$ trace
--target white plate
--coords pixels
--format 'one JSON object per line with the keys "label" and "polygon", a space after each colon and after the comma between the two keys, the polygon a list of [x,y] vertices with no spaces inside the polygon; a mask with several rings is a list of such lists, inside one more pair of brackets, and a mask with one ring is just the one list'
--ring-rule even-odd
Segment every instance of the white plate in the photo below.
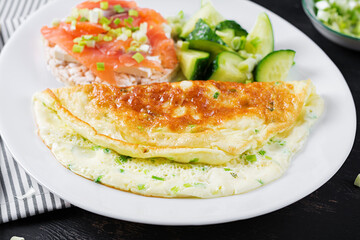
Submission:
{"label": "white plate", "polygon": [[[68,0],[54,2],[44,7],[25,22],[6,45],[0,57],[0,128],[2,136],[15,158],[28,173],[53,192],[73,204],[87,210],[110,217],[137,222],[168,225],[197,225],[219,223],[243,219],[261,215],[284,207],[306,196],[318,188],[334,175],[348,156],[354,140],[356,128],[356,115],[352,96],[342,75],[335,65],[317,45],[297,29],[273,13],[251,2],[235,0],[219,1],[214,0],[214,4],[223,15],[230,19],[235,19],[249,31],[255,22],[257,14],[264,11],[268,13],[273,24],[276,49],[296,49],[296,64],[291,71],[289,79],[296,80],[311,78],[316,86],[319,93],[325,100],[326,109],[319,123],[315,125],[303,150],[296,155],[284,176],[274,182],[254,191],[241,195],[212,199],[166,199],[145,197],[112,189],[89,181],[70,172],[58,163],[36,134],[31,108],[31,97],[36,91],[61,86],[46,69],[41,40],[40,27],[46,24],[50,24],[53,18],[66,16],[74,5],[74,1]],[[160,0],[138,0],[139,5],[154,8],[165,16],[174,15],[181,9],[188,15],[200,6],[200,0],[164,1]]]}

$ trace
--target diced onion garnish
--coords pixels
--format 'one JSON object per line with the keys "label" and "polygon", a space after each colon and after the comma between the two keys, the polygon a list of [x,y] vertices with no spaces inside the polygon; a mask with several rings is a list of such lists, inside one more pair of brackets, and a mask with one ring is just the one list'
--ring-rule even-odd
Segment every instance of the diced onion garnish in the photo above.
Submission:
{"label": "diced onion garnish", "polygon": [[134,59],[139,63],[143,61],[144,60],[144,56],[140,53],[139,52],[135,53],[132,57]]}
{"label": "diced onion garnish", "polygon": [[139,48],[140,51],[144,52],[148,52],[150,49],[150,45],[146,44],[142,44]]}
{"label": "diced onion garnish", "polygon": [[103,10],[107,10],[109,6],[108,2],[106,1],[102,1],[104,2],[100,2],[100,8]]}
{"label": "diced onion garnish", "polygon": [[326,1],[319,1],[315,3],[315,7],[320,10],[322,10],[326,9],[330,7],[330,4]]}
{"label": "diced onion garnish", "polygon": [[105,70],[105,66],[104,62],[98,62],[96,63],[97,67],[97,70],[100,71],[104,71]]}
{"label": "diced onion garnish", "polygon": [[120,34],[117,38],[117,40],[125,41],[129,38],[128,37],[125,33]]}
{"label": "diced onion garnish", "polygon": [[171,34],[172,28],[167,24],[163,23],[162,26],[164,31],[167,38],[171,38]]}
{"label": "diced onion garnish", "polygon": [[135,9],[131,9],[128,11],[128,15],[131,16],[138,17],[138,11],[134,10]]}
{"label": "diced onion garnish", "polygon": [[86,46],[90,48],[94,48],[96,43],[96,41],[94,40],[90,40],[86,41]]}
{"label": "diced onion garnish", "polygon": [[75,53],[79,53],[83,52],[84,48],[84,46],[76,44],[74,44],[73,47],[72,51]]}
{"label": "diced onion garnish", "polygon": [[89,22],[92,23],[98,23],[99,14],[95,11],[89,11]]}
{"label": "diced onion garnish", "polygon": [[121,13],[125,11],[122,7],[121,5],[114,5],[114,7],[113,7],[116,13]]}
{"label": "diced onion garnish", "polygon": [[360,174],[358,174],[354,182],[354,185],[358,187],[360,187]]}

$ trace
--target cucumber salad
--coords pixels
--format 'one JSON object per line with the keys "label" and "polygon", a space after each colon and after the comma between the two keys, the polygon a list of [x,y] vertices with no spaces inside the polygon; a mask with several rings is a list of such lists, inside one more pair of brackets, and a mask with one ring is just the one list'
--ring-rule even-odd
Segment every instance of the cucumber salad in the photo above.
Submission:
{"label": "cucumber salad", "polygon": [[315,9],[316,17],[323,23],[332,29],[336,31],[353,37],[360,38],[360,0],[315,0]]}
{"label": "cucumber salad", "polygon": [[168,18],[168,22],[172,28],[172,37],[176,40],[177,52],[183,74],[186,79],[191,80],[210,80],[247,83],[255,81],[263,82],[274,81],[283,81],[287,76],[290,69],[294,62],[295,51],[286,49],[274,51],[274,39],[272,26],[269,18],[266,13],[260,13],[253,27],[250,32],[243,28],[238,22],[224,18],[215,8],[210,0],[202,0],[201,7],[191,18],[186,21],[182,10],[177,16]]}

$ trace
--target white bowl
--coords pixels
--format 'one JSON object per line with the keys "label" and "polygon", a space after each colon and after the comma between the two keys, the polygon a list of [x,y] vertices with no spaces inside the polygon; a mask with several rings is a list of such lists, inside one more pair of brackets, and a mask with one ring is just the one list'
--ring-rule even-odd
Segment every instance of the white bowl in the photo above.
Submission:
{"label": "white bowl", "polygon": [[360,38],[353,37],[336,31],[327,26],[321,22],[321,21],[316,18],[314,10],[314,1],[312,0],[302,0],[302,5],[305,12],[309,18],[316,29],[325,37],[331,41],[337,44],[347,48],[355,50],[360,51]]}

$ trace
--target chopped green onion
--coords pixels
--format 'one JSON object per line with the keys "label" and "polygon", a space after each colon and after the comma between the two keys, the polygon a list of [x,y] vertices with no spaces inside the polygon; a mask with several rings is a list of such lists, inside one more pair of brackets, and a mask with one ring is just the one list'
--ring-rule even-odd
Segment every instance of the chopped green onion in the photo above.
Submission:
{"label": "chopped green onion", "polygon": [[116,162],[120,163],[119,164],[125,163],[129,160],[128,159],[132,158],[130,156],[120,155],[119,156],[116,160]]}
{"label": "chopped green onion", "polygon": [[234,37],[231,41],[231,46],[234,50],[238,51],[240,49],[241,43],[241,37],[236,37],[238,36]]}
{"label": "chopped green onion", "polygon": [[104,39],[103,40],[107,42],[111,41],[114,39],[110,36],[104,36]]}
{"label": "chopped green onion", "polygon": [[104,71],[105,70],[105,66],[104,62],[98,62],[96,63],[97,67],[97,70],[100,71]]}
{"label": "chopped green onion", "polygon": [[79,21],[82,22],[86,22],[87,20],[87,18],[85,17],[81,17]]}
{"label": "chopped green onion", "polygon": [[256,46],[261,43],[261,39],[260,41],[259,37],[256,37],[250,41],[250,44],[254,46],[254,47],[258,47]]}
{"label": "chopped green onion", "polygon": [[134,10],[135,9],[131,9],[128,11],[128,15],[131,16],[138,17],[138,11]]}
{"label": "chopped green onion", "polygon": [[100,2],[100,8],[103,10],[107,10],[109,6],[108,2],[104,1],[105,2]]}
{"label": "chopped green onion", "polygon": [[235,173],[233,172],[229,173],[235,178],[237,178],[239,176]]}
{"label": "chopped green onion", "polygon": [[178,186],[175,186],[170,189],[175,195],[180,189]]}
{"label": "chopped green onion", "polygon": [[102,26],[105,31],[110,31],[111,29],[107,24],[103,24]]}
{"label": "chopped green onion", "polygon": [[182,49],[180,50],[185,50],[189,49],[189,43],[190,42],[184,41],[179,40],[176,44],[178,48]]}
{"label": "chopped green onion", "polygon": [[146,168],[143,172],[146,174],[150,173],[149,172],[148,168],[147,170]]}
{"label": "chopped green onion", "polygon": [[122,7],[121,5],[114,5],[114,7],[113,7],[116,13],[121,13],[125,11]]}
{"label": "chopped green onion", "polygon": [[101,182],[101,178],[104,176],[102,175],[98,176],[94,181],[96,183],[100,183]]}
{"label": "chopped green onion", "polygon": [[354,182],[354,185],[358,187],[360,187],[360,174],[358,174]]}
{"label": "chopped green onion", "polygon": [[239,50],[243,50],[245,48],[246,42],[246,37],[245,36],[241,36],[240,39],[240,43]]}
{"label": "chopped green onion", "polygon": [[53,19],[52,23],[52,27],[58,27],[60,24],[60,20],[58,19]]}
{"label": "chopped green onion", "polygon": [[72,169],[72,165],[70,164],[68,164],[68,169],[71,170],[72,170],[71,167]]}
{"label": "chopped green onion", "polygon": [[76,22],[77,24],[76,20],[72,20],[71,22],[71,26],[70,29],[72,30],[76,30]]}
{"label": "chopped green onion", "polygon": [[190,159],[189,163],[194,163],[199,161],[199,158],[195,158],[191,160]]}
{"label": "chopped green onion", "polygon": [[144,59],[143,55],[140,53],[139,52],[135,53],[132,57],[134,59],[139,63],[143,61]]}
{"label": "chopped green onion", "polygon": [[271,160],[273,159],[269,156],[265,156],[266,159]]}
{"label": "chopped green onion", "polygon": [[186,183],[183,185],[186,189],[187,188],[192,187],[192,184]]}
{"label": "chopped green onion", "polygon": [[224,168],[224,171],[233,171],[229,168]]}
{"label": "chopped green onion", "polygon": [[130,25],[130,27],[132,27],[132,23],[134,19],[131,17],[127,17],[129,18],[124,19],[124,22]]}
{"label": "chopped green onion", "polygon": [[117,25],[121,23],[121,20],[118,18],[117,18],[113,21],[115,25]]}
{"label": "chopped green onion", "polygon": [[83,17],[88,18],[89,16],[89,9],[85,8],[86,9],[78,9],[78,12],[81,17]]}
{"label": "chopped green onion", "polygon": [[107,18],[103,16],[103,18],[102,16],[99,22],[100,24],[104,24],[109,25],[111,22],[112,21]]}
{"label": "chopped green onion", "polygon": [[138,187],[138,190],[144,190],[145,188],[145,184],[140,184],[136,187]]}
{"label": "chopped green onion", "polygon": [[94,146],[90,149],[95,150],[97,150],[103,148],[100,146]]}
{"label": "chopped green onion", "polygon": [[124,173],[126,171],[123,169],[119,169],[120,173]]}
{"label": "chopped green onion", "polygon": [[263,156],[266,154],[266,151],[262,150],[261,149],[258,153]]}
{"label": "chopped green onion", "polygon": [[108,148],[104,148],[103,152],[104,150],[104,153],[110,153],[111,150]]}
{"label": "chopped green onion", "polygon": [[259,130],[257,129],[254,130],[255,133],[259,133]]}
{"label": "chopped green onion", "polygon": [[66,17],[65,21],[66,23],[70,23],[75,20],[76,22],[76,18],[69,16],[67,17]]}
{"label": "chopped green onion", "polygon": [[217,99],[219,97],[220,93],[219,92],[215,92],[215,94],[213,96],[214,99]]}
{"label": "chopped green onion", "polygon": [[77,8],[72,8],[71,12],[71,16],[76,19],[77,18],[79,17],[79,12]]}
{"label": "chopped green onion", "polygon": [[179,11],[177,15],[179,19],[183,19],[184,17],[184,13],[182,9],[181,11]]}
{"label": "chopped green onion", "polygon": [[264,183],[260,178],[259,180],[257,180],[262,186]]}
{"label": "chopped green onion", "polygon": [[154,176],[152,176],[152,179],[163,181],[166,179],[160,177]]}
{"label": "chopped green onion", "polygon": [[247,161],[252,163],[256,161],[257,161],[256,155],[246,155],[246,159]]}
{"label": "chopped green onion", "polygon": [[76,44],[74,44],[73,47],[72,51],[75,53],[79,53],[83,52],[84,48],[84,46]]}
{"label": "chopped green onion", "polygon": [[86,40],[90,40],[93,39],[94,36],[92,35],[83,35],[82,38]]}

